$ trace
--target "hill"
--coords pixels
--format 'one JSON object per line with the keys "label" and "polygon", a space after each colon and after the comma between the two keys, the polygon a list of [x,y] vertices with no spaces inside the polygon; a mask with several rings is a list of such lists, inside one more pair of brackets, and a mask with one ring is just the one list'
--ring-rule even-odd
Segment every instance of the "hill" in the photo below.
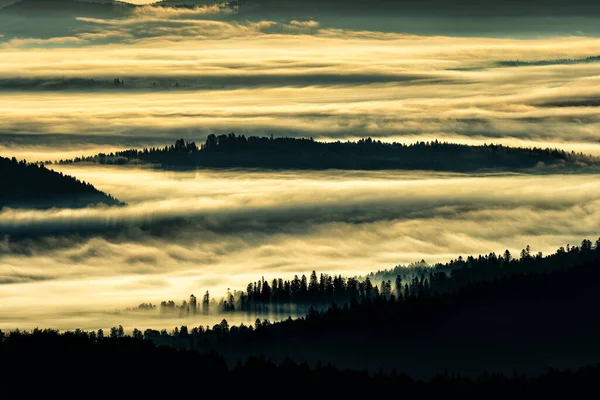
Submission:
{"label": "hill", "polygon": [[[5,362],[0,367],[5,391],[23,388],[24,373],[34,365],[44,365],[50,360],[60,359],[63,363],[54,368],[45,368],[29,391],[48,393],[58,389],[62,393],[79,392],[81,384],[92,386],[97,394],[107,394],[135,389],[136,395],[156,395],[157,390],[164,391],[183,390],[191,384],[227,389],[227,394],[237,396],[255,392],[268,383],[269,387],[281,391],[301,386],[305,390],[346,397],[368,396],[393,393],[419,398],[493,399],[569,398],[574,393],[593,393],[597,391],[597,382],[600,377],[600,365],[595,365],[575,370],[550,370],[539,376],[482,374],[475,379],[448,373],[439,375],[429,380],[415,380],[403,374],[381,373],[370,375],[365,371],[340,370],[330,365],[309,366],[288,360],[279,365],[262,358],[254,358],[230,367],[223,358],[215,354],[200,354],[189,351],[178,351],[164,347],[158,347],[139,337],[98,337],[95,332],[80,331],[60,333],[50,330],[37,330],[31,333],[15,332],[5,335],[0,330],[0,354]],[[111,366],[105,374],[93,373],[87,365]],[[64,385],[65,380],[76,382],[80,385]],[[117,372],[113,366],[123,366],[123,372]]]}
{"label": "hill", "polygon": [[143,336],[158,345],[166,345],[182,349],[194,349],[201,352],[218,351],[232,364],[252,356],[262,356],[281,363],[287,358],[316,365],[317,361],[330,362],[337,367],[376,372],[381,368],[423,378],[446,372],[476,376],[484,372],[510,374],[515,371],[519,373],[538,374],[550,368],[577,368],[596,363],[600,360],[600,352],[596,344],[600,329],[600,322],[591,314],[600,304],[600,247],[570,250],[580,260],[580,264],[539,274],[513,274],[494,280],[467,284],[453,292],[441,292],[437,290],[443,283],[436,278],[431,284],[426,278],[417,282],[417,288],[396,296],[371,290],[360,299],[355,299],[343,305],[334,305],[325,311],[312,311],[304,318],[274,323],[257,320],[254,327],[240,326],[230,327],[226,321],[212,327],[180,328],[171,333],[146,330]]}
{"label": "hill", "polygon": [[398,143],[386,143],[368,138],[353,142],[319,142],[312,139],[252,137],[232,134],[218,136],[211,134],[201,146],[180,139],[173,145],[160,148],[131,149],[115,153],[98,155],[70,160],[61,160],[60,163],[71,163],[88,162],[107,164],[149,163],[165,168],[196,168],[200,167],[225,168],[321,169],[374,170],[396,169],[407,170],[429,170],[463,172],[483,170],[523,170],[538,167],[574,168],[600,166],[600,159],[582,154],[570,153],[555,149],[527,148],[517,148],[495,145],[472,146],[434,141],[430,142],[419,142],[409,145]]}
{"label": "hill", "polygon": [[[174,300],[162,301],[159,306],[160,312],[171,312],[179,315],[205,313],[227,313],[239,311],[259,314],[276,310],[294,315],[305,314],[311,308],[325,310],[335,304],[342,305],[354,301],[361,302],[382,296],[388,301],[393,295],[395,299],[427,296],[443,294],[453,294],[470,285],[493,282],[514,276],[541,275],[551,273],[558,270],[570,269],[585,263],[596,262],[600,263],[600,238],[594,243],[587,239],[583,240],[580,246],[561,246],[555,253],[545,256],[540,253],[533,255],[529,245],[521,251],[519,256],[515,257],[507,250],[502,255],[497,255],[493,252],[485,255],[462,257],[447,262],[429,266],[422,263],[400,266],[387,270],[374,272],[363,277],[322,274],[313,271],[308,277],[304,274],[287,280],[281,278],[270,281],[260,280],[248,283],[244,290],[235,290],[219,301],[206,292],[201,302],[193,295],[179,306]],[[157,306],[150,303],[143,303],[132,310],[156,310]]]}
{"label": "hill", "polygon": [[73,177],[52,171],[41,165],[0,157],[0,176],[2,176],[2,185],[0,185],[0,209],[5,207],[16,208],[52,208],[57,207],[78,208],[96,204],[117,205],[122,204],[115,198],[98,190],[91,184],[79,181]]}
{"label": "hill", "polygon": [[[545,388],[562,375],[555,370],[576,369],[597,364],[600,357],[597,338],[600,333],[600,322],[593,313],[600,305],[600,239],[594,247],[588,239],[579,246],[574,246],[546,258],[530,256],[525,249],[521,261],[503,261],[509,271],[518,264],[526,268],[524,273],[507,274],[497,279],[473,281],[454,291],[443,290],[446,282],[457,278],[438,275],[418,279],[404,292],[379,291],[368,285],[358,288],[358,294],[343,305],[333,305],[324,311],[310,310],[307,317],[275,323],[257,320],[254,326],[229,326],[226,320],[213,326],[179,327],[170,332],[147,329],[143,332],[135,328],[129,337],[121,327],[112,327],[109,332],[67,332],[61,335],[55,331],[13,332],[7,335],[0,332],[0,355],[30,360],[56,357],[69,358],[76,365],[80,359],[90,362],[129,357],[156,362],[163,356],[173,357],[167,364],[181,367],[171,372],[194,371],[195,376],[208,376],[211,372],[194,370],[194,365],[237,379],[247,380],[288,371],[290,379],[298,379],[312,368],[318,374],[343,370],[364,371],[362,377],[367,379],[366,372],[395,379],[396,385],[419,379],[437,381],[460,376],[463,383],[479,375],[485,381],[493,377],[502,390],[527,380],[555,368],[540,384]],[[495,268],[490,264],[482,265],[472,264],[469,269],[480,270]],[[318,284],[310,282],[306,294],[319,291]],[[356,383],[350,375],[346,382]],[[323,375],[320,382],[330,382]]]}
{"label": "hill", "polygon": [[[574,393],[595,393],[600,375],[600,366],[595,365],[575,370],[550,370],[539,376],[482,374],[475,379],[446,373],[424,381],[412,379],[404,374],[386,373],[369,374],[365,371],[340,370],[330,365],[309,366],[288,360],[279,365],[262,358],[254,358],[230,367],[223,358],[215,354],[200,354],[190,351],[182,351],[156,346],[140,337],[117,336],[108,338],[82,331],[59,333],[52,330],[36,330],[32,333],[12,332],[7,335],[0,332],[0,354],[5,362],[0,367],[5,391],[23,387],[24,372],[34,365],[44,365],[50,360],[60,359],[62,363],[54,368],[45,368],[43,374],[39,374],[30,392],[38,390],[47,393],[58,389],[62,393],[79,392],[81,384],[92,386],[97,394],[109,394],[134,389],[137,395],[156,395],[157,390],[164,391],[183,390],[191,384],[227,389],[229,395],[247,395],[260,389],[268,383],[269,387],[282,392],[300,386],[306,390],[346,397],[369,396],[376,394],[400,393],[404,396],[421,398],[502,399],[524,399],[554,397],[568,398]],[[93,373],[86,365],[111,366],[105,374]],[[64,385],[65,380],[76,382],[80,385]],[[117,372],[113,366],[123,366],[123,372]],[[157,376],[150,382],[149,377]]]}

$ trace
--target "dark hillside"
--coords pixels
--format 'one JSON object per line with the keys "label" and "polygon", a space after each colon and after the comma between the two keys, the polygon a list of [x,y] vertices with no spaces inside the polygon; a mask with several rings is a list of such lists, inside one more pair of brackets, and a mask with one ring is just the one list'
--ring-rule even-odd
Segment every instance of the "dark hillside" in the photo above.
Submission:
{"label": "dark hillside", "polygon": [[197,146],[195,142],[185,142],[182,138],[173,145],[157,148],[131,149],[109,154],[99,154],[94,156],[59,161],[63,163],[90,162],[106,164],[148,163],[158,165],[163,168],[261,168],[284,169],[309,169],[384,170],[389,169],[470,172],[481,170],[502,170],[515,171],[544,166],[552,166],[563,169],[587,166],[600,167],[600,159],[579,153],[568,153],[557,149],[517,148],[495,145],[472,146],[434,141],[430,142],[418,142],[413,144],[387,143],[369,138],[353,142],[320,142],[312,139],[252,137],[232,134],[226,135],[209,135],[204,144]]}
{"label": "dark hillside", "polygon": [[118,200],[111,196],[98,190],[89,183],[82,182],[73,177],[52,171],[41,165],[0,157],[0,175],[1,179],[0,192],[0,209],[5,207],[16,208],[39,208],[43,209],[56,207],[73,208],[78,208],[96,204],[117,205],[121,204]]}

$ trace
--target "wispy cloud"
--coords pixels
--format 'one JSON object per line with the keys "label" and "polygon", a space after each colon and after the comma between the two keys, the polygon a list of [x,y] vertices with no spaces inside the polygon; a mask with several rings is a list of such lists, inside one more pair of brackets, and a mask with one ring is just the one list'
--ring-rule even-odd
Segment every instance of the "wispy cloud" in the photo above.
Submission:
{"label": "wispy cloud", "polygon": [[35,47],[53,45],[59,44],[62,45],[73,45],[85,43],[84,39],[80,37],[71,37],[58,37],[46,39],[33,38],[17,39],[12,39],[9,44],[12,46],[24,48],[29,47]]}

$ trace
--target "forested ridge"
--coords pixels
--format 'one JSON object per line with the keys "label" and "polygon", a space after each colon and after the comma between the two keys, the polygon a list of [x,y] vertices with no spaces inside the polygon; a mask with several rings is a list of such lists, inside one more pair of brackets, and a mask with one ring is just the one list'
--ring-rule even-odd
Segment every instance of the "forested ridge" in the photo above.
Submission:
{"label": "forested ridge", "polygon": [[531,61],[515,60],[510,60],[502,61],[498,62],[498,65],[506,67],[533,66],[563,65],[567,65],[587,63],[591,63],[600,62],[600,56],[591,56],[586,58],[576,59],[570,59],[572,58],[564,59],[540,60]]}
{"label": "forested ridge", "polygon": [[[179,327],[170,332],[153,330],[134,331],[134,335],[152,341],[157,344],[200,351],[217,351],[232,363],[254,356],[265,356],[279,363],[288,357],[298,362],[308,362],[314,365],[319,360],[330,362],[339,367],[376,372],[381,367],[387,370],[395,369],[415,377],[428,377],[447,371],[475,376],[485,370],[496,373],[510,374],[514,371],[538,374],[549,368],[576,368],[596,363],[600,358],[600,349],[597,345],[597,338],[600,333],[600,322],[595,316],[595,311],[600,305],[600,251],[590,250],[576,265],[533,274],[513,274],[491,280],[468,283],[454,291],[444,292],[428,289],[426,278],[407,294],[379,294],[351,299],[348,303],[332,305],[325,309],[311,309],[306,317],[273,323],[266,320],[257,320],[254,326],[230,326],[226,319],[214,326]],[[117,328],[112,334],[119,336]]]}
{"label": "forested ridge", "polygon": [[459,257],[446,263],[440,263],[430,266],[423,260],[407,266],[398,266],[392,269],[374,272],[363,277],[346,277],[313,271],[308,277],[295,275],[293,279],[276,278],[271,280],[260,279],[249,283],[244,290],[229,291],[225,297],[220,299],[212,297],[207,290],[199,300],[194,294],[179,304],[173,300],[163,301],[159,304],[143,303],[130,310],[152,310],[157,309],[163,312],[175,312],[183,315],[216,312],[263,312],[279,310],[294,310],[323,309],[335,304],[341,305],[354,301],[373,300],[383,296],[386,300],[393,298],[399,300],[434,295],[455,293],[470,284],[489,282],[508,277],[550,273],[554,271],[568,269],[587,262],[600,262],[600,237],[595,243],[585,238],[580,245],[568,245],[559,247],[555,253],[545,256],[540,253],[533,254],[529,245],[514,256],[507,250],[499,255],[493,252],[486,255]]}
{"label": "forested ridge", "polygon": [[[198,357],[190,354],[212,354],[234,369],[250,360],[266,359],[284,365],[308,363],[311,369],[330,362],[335,368],[376,373],[380,370],[409,375],[413,379],[426,379],[446,373],[476,377],[485,371],[507,377],[515,372],[536,375],[546,373],[549,368],[574,369],[596,364],[600,358],[600,348],[596,345],[600,330],[600,321],[594,315],[600,304],[600,239],[594,243],[586,239],[578,246],[568,246],[549,256],[532,255],[526,247],[518,258],[489,256],[469,257],[432,267],[429,275],[421,273],[422,266],[407,268],[406,284],[399,273],[396,284],[384,280],[379,287],[369,283],[372,277],[393,273],[398,269],[377,272],[362,279],[311,275],[306,279],[298,279],[301,293],[306,280],[305,303],[311,305],[305,317],[275,322],[257,319],[253,326],[230,326],[226,319],[213,326],[181,326],[172,330],[136,329],[130,334],[120,326],[107,331],[58,333],[54,331],[14,332],[0,335],[4,352],[56,351],[55,347],[45,350],[45,341],[58,341],[65,346],[57,348],[69,353],[84,343],[92,353],[108,343],[120,343],[117,349],[99,351],[94,357],[110,357],[110,351],[116,351],[123,357],[131,351],[140,352],[139,357],[151,357],[157,345],[185,351],[181,357]],[[262,281],[250,284],[246,293],[247,311],[252,311],[250,305],[268,307],[277,304],[280,287],[295,286],[295,279],[281,285]],[[181,312],[203,311],[203,307],[191,300]],[[246,379],[252,373],[239,371],[239,379]],[[331,295],[331,286],[334,296],[323,302],[321,297]],[[284,368],[271,365],[272,372]],[[341,293],[336,296],[336,285]]]}
{"label": "forested ridge", "polygon": [[248,137],[231,133],[227,135],[209,135],[204,143],[199,146],[194,142],[189,142],[179,139],[174,145],[157,148],[131,149],[109,154],[104,154],[59,161],[66,164],[84,162],[107,164],[150,163],[165,168],[213,167],[220,168],[335,169],[373,170],[380,169],[415,169],[463,172],[490,169],[519,170],[544,166],[567,167],[600,166],[600,159],[582,154],[547,148],[518,148],[492,144],[473,146],[435,141],[410,144],[388,143],[368,138],[353,142],[321,142],[308,138]]}
{"label": "forested ridge", "polygon": [[51,171],[42,164],[28,163],[24,161],[0,157],[0,176],[2,176],[2,185],[0,185],[0,210],[4,207],[19,208],[51,208],[56,207],[77,208],[95,204],[117,205],[121,204],[116,198],[98,190],[92,185],[60,172]]}
{"label": "forested ridge", "polygon": [[[479,399],[484,398],[534,398],[552,396],[568,397],[576,393],[597,394],[597,382],[600,377],[600,364],[577,369],[550,369],[538,376],[522,374],[493,374],[483,372],[476,377],[461,376],[448,371],[425,380],[415,379],[396,371],[380,371],[370,375],[367,371],[343,370],[327,363],[312,366],[287,359],[279,364],[258,356],[230,366],[222,356],[215,353],[201,353],[158,346],[147,340],[129,337],[109,338],[81,331],[60,333],[52,329],[36,330],[32,332],[15,332],[0,335],[0,354],[4,358],[0,368],[4,390],[23,389],[24,380],[29,378],[27,372],[38,366],[46,366],[49,360],[62,360],[59,368],[43,368],[43,372],[36,375],[36,384],[27,389],[28,393],[58,390],[63,394],[80,393],[84,384],[98,395],[120,393],[134,382],[137,395],[146,394],[156,396],[158,390],[174,390],[174,382],[191,383],[207,392],[225,387],[228,394],[242,394],[263,383],[273,390],[282,390],[287,387],[318,388],[321,394],[356,396],[360,394],[366,396],[376,393],[400,393],[404,396],[442,396],[446,398]],[[117,366],[122,366],[122,371],[116,371]]]}

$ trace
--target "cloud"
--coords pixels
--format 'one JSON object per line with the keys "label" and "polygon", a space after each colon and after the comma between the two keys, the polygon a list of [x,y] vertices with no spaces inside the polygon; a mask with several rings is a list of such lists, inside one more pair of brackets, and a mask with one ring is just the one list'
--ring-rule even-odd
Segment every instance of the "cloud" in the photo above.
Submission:
{"label": "cloud", "polygon": [[[0,214],[1,232],[47,229],[45,235],[3,239],[0,250],[0,296],[8,321],[0,322],[2,328],[45,312],[48,320],[67,325],[60,316],[72,310],[86,311],[80,318],[85,325],[94,321],[93,312],[133,306],[142,302],[184,298],[208,290],[214,295],[222,295],[227,287],[241,289],[259,277],[287,277],[316,270],[331,273],[360,274],[422,259],[432,263],[464,255],[519,250],[529,243],[534,251],[548,253],[567,243],[576,244],[586,237],[596,238],[600,204],[597,199],[600,182],[596,175],[476,175],[427,173],[330,171],[318,172],[197,171],[176,173],[130,168],[78,167],[63,169],[129,202],[128,208],[49,211],[5,211]],[[126,224],[127,228],[111,233],[111,227]],[[168,324],[155,318],[151,324]]]}
{"label": "cloud", "polygon": [[[189,77],[156,79],[161,85],[176,81],[184,88],[159,90],[123,90],[88,93],[84,90],[62,94],[43,92],[0,94],[4,106],[3,133],[26,133],[81,134],[104,136],[138,136],[142,142],[149,138],[162,138],[164,146],[178,136],[201,141],[210,132],[232,132],[263,135],[267,134],[340,138],[372,136],[413,141],[422,137],[485,141],[515,140],[553,143],[598,143],[599,117],[594,107],[559,107],[561,102],[598,96],[594,79],[588,76],[593,71],[572,71],[563,79],[552,71],[553,82],[546,83],[543,76],[535,76],[526,71],[521,80],[495,73],[488,76],[428,74],[411,72],[404,75],[359,74],[349,73],[337,76],[333,72],[310,75],[312,69],[324,70],[329,68],[307,66],[305,74],[291,72],[305,67],[294,66],[276,75],[258,74],[238,68],[239,77],[227,72],[220,76],[205,75],[205,79]],[[150,80],[124,79],[132,85],[150,86]],[[505,87],[505,93],[487,91],[497,87]],[[192,88],[196,84],[208,85],[211,89]],[[252,80],[252,84],[236,89],[246,80]],[[227,91],[216,89],[219,84],[230,87]],[[56,150],[62,152],[57,141]]]}
{"label": "cloud", "polygon": [[158,19],[182,19],[189,18],[210,16],[212,17],[217,14],[226,14],[231,13],[231,9],[220,3],[216,4],[200,6],[191,8],[175,7],[169,7],[143,6],[137,7],[133,10],[132,17],[134,19],[147,19],[151,20]]}
{"label": "cloud", "polygon": [[9,46],[22,47],[37,47],[40,45],[48,46],[46,45],[73,45],[80,44],[85,42],[83,38],[77,37],[56,37],[54,38],[44,39],[34,38],[16,39],[12,39],[8,42]]}
{"label": "cloud", "polygon": [[294,26],[301,27],[318,28],[320,25],[320,23],[316,21],[311,20],[309,21],[302,21],[292,20],[291,22],[290,20],[290,25]]}
{"label": "cloud", "polygon": [[[183,9],[152,7],[145,7],[135,12],[129,18],[107,19],[87,17],[77,17],[77,21],[84,23],[79,29],[78,36],[88,39],[105,39],[109,37],[115,41],[119,38],[132,42],[141,42],[156,38],[161,38],[168,41],[184,41],[190,38],[201,39],[221,39],[239,37],[256,36],[280,24],[273,21],[233,21],[229,22],[220,20],[206,19],[205,16],[211,14],[214,8]],[[302,25],[289,25],[290,29],[294,32],[302,32]],[[283,23],[282,28],[288,26]]]}
{"label": "cloud", "polygon": [[[579,59],[598,55],[598,38],[566,37],[527,39],[431,36],[335,28],[320,21],[226,21],[210,12],[144,8],[125,19],[81,18],[68,36],[5,41],[0,49],[3,66],[0,75],[0,151],[3,155],[45,160],[114,151],[120,148],[168,145],[176,138],[201,141],[210,133],[272,134],[346,140],[366,136],[406,142],[437,139],[465,142],[549,146],[600,153],[600,119],[594,99],[600,98],[600,63],[498,67],[501,60]],[[168,299],[180,299],[205,290],[220,296],[226,287],[241,288],[261,275],[269,279],[315,270],[351,274],[360,274],[426,258],[428,262],[445,261],[458,255],[520,250],[526,243],[545,254],[562,245],[597,236],[599,181],[596,174],[554,175],[546,167],[536,176],[329,171],[321,172],[194,171],[185,173],[159,172],[143,169],[63,166],[59,168],[129,203],[127,208],[70,210],[6,210],[0,213],[0,276],[1,328],[18,326],[101,327],[121,322],[125,316],[108,314],[107,310]],[[163,327],[182,322],[155,318],[141,322]],[[110,87],[114,77],[126,81],[124,87]]]}
{"label": "cloud", "polygon": [[235,75],[231,73],[215,74],[207,74],[200,77],[190,76],[182,76],[169,78],[161,77],[127,77],[126,86],[116,87],[113,81],[109,80],[74,78],[69,79],[61,78],[40,78],[0,79],[0,90],[9,92],[16,91],[78,91],[82,92],[91,91],[126,92],[137,91],[152,92],[170,90],[184,91],[211,90],[227,90],[239,88],[285,87],[292,87],[381,84],[386,83],[403,83],[407,85],[416,85],[447,82],[451,84],[452,78],[435,75],[421,74],[417,72],[397,73],[363,73],[351,71],[341,74],[331,71],[301,73],[287,72],[283,66],[281,72],[272,74],[255,72]]}
{"label": "cloud", "polygon": [[[124,226],[133,236],[150,231],[154,235],[173,235],[171,227],[190,229],[224,235],[281,231],[304,232],[305,227],[340,222],[358,224],[376,222],[382,220],[399,220],[440,216],[441,210],[446,215],[500,205],[505,208],[528,206],[548,210],[573,206],[591,201],[595,183],[588,183],[590,176],[575,175],[571,177],[572,185],[553,189],[555,196],[544,197],[539,194],[545,187],[554,186],[559,176],[465,176],[458,174],[435,174],[423,173],[424,181],[406,180],[406,173],[396,172],[367,173],[345,172],[317,172],[313,173],[232,171],[173,173],[132,168],[74,167],[60,166],[61,170],[93,183],[101,189],[113,193],[131,204],[123,208],[99,208],[41,211],[7,210],[0,213],[0,225],[6,234],[77,232],[83,233],[92,229],[109,232],[117,226],[119,233]],[[244,194],[226,187],[236,181],[247,182]],[[464,181],[477,182],[477,186],[453,192],[452,188]],[[526,184],[527,188],[515,196],[510,189]],[[288,183],[270,185],[283,179]],[[137,182],[135,189],[128,184],[132,181]]]}
{"label": "cloud", "polygon": [[[0,131],[6,134],[49,134],[115,136],[138,136],[140,143],[163,137],[168,143],[176,137],[201,138],[212,132],[235,132],[247,134],[269,134],[341,139],[370,136],[391,140],[415,141],[425,137],[469,142],[542,143],[588,150],[600,141],[598,113],[586,99],[597,98],[599,63],[496,68],[499,61],[514,59],[529,61],[566,58],[579,59],[597,55],[598,39],[581,37],[524,40],[481,38],[429,37],[394,33],[329,28],[314,20],[288,22],[216,20],[205,11],[192,11],[201,16],[190,18],[186,11],[146,8],[126,19],[79,18],[82,25],[71,37],[83,41],[46,49],[42,43],[35,49],[8,43],[0,52],[4,62],[0,78],[0,101],[4,113]],[[73,150],[57,146],[47,158],[61,158]],[[126,81],[123,87],[115,88],[111,81],[116,77]],[[583,100],[588,107],[573,107]],[[101,148],[115,149],[118,143]],[[71,39],[51,38],[58,42]]]}

